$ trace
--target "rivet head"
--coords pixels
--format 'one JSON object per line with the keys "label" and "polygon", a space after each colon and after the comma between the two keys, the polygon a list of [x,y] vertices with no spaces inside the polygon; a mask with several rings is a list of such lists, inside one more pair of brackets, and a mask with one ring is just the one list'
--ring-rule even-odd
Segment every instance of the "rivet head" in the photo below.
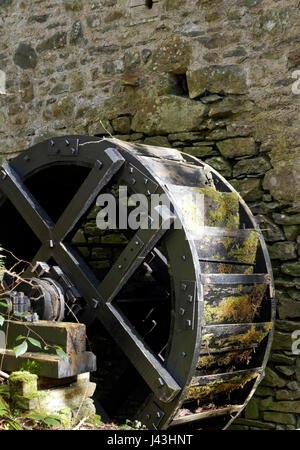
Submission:
{"label": "rivet head", "polygon": [[193,296],[192,295],[188,295],[188,299],[187,297],[189,303],[192,303],[193,299]]}
{"label": "rivet head", "polygon": [[162,378],[158,378],[158,381],[161,387],[162,386],[165,384]]}
{"label": "rivet head", "polygon": [[187,289],[187,285],[183,283],[181,285],[182,290],[186,290]]}
{"label": "rivet head", "polygon": [[65,141],[66,146],[69,146],[70,144],[70,142],[67,138]]}
{"label": "rivet head", "polygon": [[54,146],[55,143],[53,139],[50,140],[50,145],[53,146]]}
{"label": "rivet head", "polygon": [[186,357],[186,352],[182,352],[181,355],[182,357]]}
{"label": "rivet head", "polygon": [[146,419],[149,420],[151,416],[149,415],[151,414],[146,414]]}
{"label": "rivet head", "polygon": [[186,260],[186,256],[185,255],[181,255],[183,256],[181,257],[184,262]]}
{"label": "rivet head", "polygon": [[179,313],[182,317],[185,313],[185,310],[182,308],[180,308]]}
{"label": "rivet head", "polygon": [[99,301],[98,300],[93,298],[92,300],[94,309],[96,309],[98,307]]}
{"label": "rivet head", "polygon": [[121,269],[122,269],[122,264],[118,265],[118,268]]}
{"label": "rivet head", "polygon": [[132,184],[135,184],[136,183],[136,179],[134,178],[132,178],[131,182],[132,180]]}

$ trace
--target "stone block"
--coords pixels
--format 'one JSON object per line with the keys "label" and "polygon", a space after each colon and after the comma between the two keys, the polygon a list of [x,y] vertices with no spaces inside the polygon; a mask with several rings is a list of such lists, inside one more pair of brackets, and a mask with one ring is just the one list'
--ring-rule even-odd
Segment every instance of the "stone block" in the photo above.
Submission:
{"label": "stone block", "polygon": [[234,158],[242,156],[250,156],[256,154],[256,150],[254,138],[233,138],[231,139],[227,139],[223,141],[216,143],[218,148],[223,157],[228,158]]}
{"label": "stone block", "polygon": [[168,96],[164,96],[153,99],[145,99],[138,112],[134,115],[131,128],[137,132],[143,132],[149,135],[156,135],[197,130],[202,122],[207,108],[200,102],[194,102],[187,98],[171,95]]}
{"label": "stone block", "polygon": [[211,66],[188,70],[186,75],[189,93],[190,98],[194,98],[204,94],[207,91],[211,93],[242,94],[247,92],[246,75],[242,68],[237,65],[226,65],[222,66],[215,65]]}
{"label": "stone block", "polygon": [[11,398],[15,396],[15,395],[27,397],[34,397],[37,393],[37,375],[31,373],[26,371],[17,371],[11,373],[9,377],[8,382],[9,390]]}
{"label": "stone block", "polygon": [[277,259],[282,260],[282,261],[295,259],[297,256],[297,251],[296,244],[293,242],[277,242],[272,245],[268,246],[269,255],[272,260]]}
{"label": "stone block", "polygon": [[285,424],[294,425],[296,424],[296,416],[292,414],[276,412],[264,412],[263,414],[264,420],[268,421],[269,422],[273,422],[281,424]]}

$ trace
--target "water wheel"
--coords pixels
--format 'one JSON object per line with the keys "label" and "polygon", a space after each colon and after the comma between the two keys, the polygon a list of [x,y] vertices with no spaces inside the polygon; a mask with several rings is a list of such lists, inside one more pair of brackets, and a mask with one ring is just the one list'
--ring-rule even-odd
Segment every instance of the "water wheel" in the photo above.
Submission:
{"label": "water wheel", "polygon": [[[75,318],[86,324],[91,348],[97,356],[97,372],[93,374],[98,384],[97,399],[112,420],[138,419],[150,429],[163,429],[190,424],[199,429],[225,429],[241,411],[262,379],[271,343],[275,311],[272,273],[264,239],[251,212],[239,195],[221,175],[201,161],[175,150],[86,136],[69,136],[56,138],[37,144],[2,166],[0,181],[1,245],[21,259],[33,263],[41,261],[59,269],[67,277],[75,295],[65,297],[64,320],[71,321]],[[120,210],[120,189],[127,189],[128,197],[142,193],[144,198],[152,198],[154,193],[169,201],[168,205],[159,203],[155,210],[161,220],[158,227],[127,229],[119,217],[113,229],[98,229],[97,218],[104,205],[97,204],[99,193],[113,195]],[[126,204],[128,218],[134,209],[129,200]],[[145,218],[148,225],[154,220],[149,209]],[[8,254],[6,264],[11,266],[16,263]],[[28,268],[24,276],[33,276]],[[163,226],[168,219],[170,227]]]}

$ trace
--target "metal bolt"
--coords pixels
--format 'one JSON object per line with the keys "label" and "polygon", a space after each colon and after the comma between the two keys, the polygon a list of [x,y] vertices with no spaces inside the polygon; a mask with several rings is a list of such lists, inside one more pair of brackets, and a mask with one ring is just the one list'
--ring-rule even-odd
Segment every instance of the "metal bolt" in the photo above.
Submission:
{"label": "metal bolt", "polygon": [[134,178],[132,178],[132,184],[135,184],[136,183],[136,179]]}
{"label": "metal bolt", "polygon": [[191,320],[187,320],[186,322],[187,322],[188,327],[191,327]]}
{"label": "metal bolt", "polygon": [[158,378],[158,381],[161,386],[163,386],[165,384],[162,378]]}
{"label": "metal bolt", "polygon": [[186,260],[186,256],[184,255],[182,255],[182,260],[185,261]]}
{"label": "metal bolt", "polygon": [[70,144],[70,142],[67,138],[65,141],[66,146],[69,146]]}
{"label": "metal bolt", "polygon": [[148,183],[148,179],[146,177],[144,180],[144,184],[147,184]]}
{"label": "metal bolt", "polygon": [[94,309],[96,309],[98,307],[99,301],[99,300],[93,298],[92,300]]}
{"label": "metal bolt", "polygon": [[74,155],[76,153],[76,149],[75,148],[71,148],[71,153]]}
{"label": "metal bolt", "polygon": [[39,321],[39,317],[37,313],[33,313],[32,318],[32,322],[35,323]]}
{"label": "metal bolt", "polygon": [[186,352],[182,352],[181,355],[182,357],[186,357]]}
{"label": "metal bolt", "polygon": [[7,172],[4,170],[1,171],[2,179],[5,179],[7,176]]}
{"label": "metal bolt", "polygon": [[135,244],[138,245],[139,245],[139,241],[135,241]]}
{"label": "metal bolt", "polygon": [[151,195],[151,194],[150,190],[147,190],[146,193],[147,196]]}
{"label": "metal bolt", "polygon": [[55,143],[53,139],[50,140],[50,145],[53,147]]}
{"label": "metal bolt", "polygon": [[182,317],[185,313],[185,310],[182,308],[180,308],[179,313]]}
{"label": "metal bolt", "polygon": [[55,244],[53,240],[50,240],[49,243],[50,248],[52,248],[56,245]]}
{"label": "metal bolt", "polygon": [[103,164],[100,160],[97,160],[96,163],[98,169],[102,169],[100,168],[104,165]]}
{"label": "metal bolt", "polygon": [[157,412],[156,415],[159,419],[161,417],[161,413],[159,412]]}
{"label": "metal bolt", "polygon": [[129,169],[130,174],[131,172],[132,174],[134,170],[131,166]]}
{"label": "metal bolt", "polygon": [[118,264],[118,268],[121,269],[122,267],[121,263],[119,266]]}
{"label": "metal bolt", "polygon": [[188,295],[188,302],[191,303],[192,303],[193,299],[193,296],[192,295]]}
{"label": "metal bolt", "polygon": [[183,283],[182,285],[181,283],[181,286],[182,290],[186,290],[187,289],[187,285]]}

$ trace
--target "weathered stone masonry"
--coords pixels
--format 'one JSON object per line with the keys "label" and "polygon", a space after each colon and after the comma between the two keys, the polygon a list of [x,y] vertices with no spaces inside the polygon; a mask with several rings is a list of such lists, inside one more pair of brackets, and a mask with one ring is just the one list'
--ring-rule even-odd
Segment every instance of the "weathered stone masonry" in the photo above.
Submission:
{"label": "weathered stone masonry", "polygon": [[292,92],[294,71],[300,69],[300,2],[293,0],[105,0],[100,1],[82,0],[45,1],[41,0],[0,0],[0,69],[6,73],[6,95],[0,95],[0,151],[12,155],[50,136],[69,134],[114,135],[126,140],[177,148],[200,158],[220,171],[239,191],[253,211],[263,229],[273,263],[277,291],[278,317],[272,354],[265,378],[246,410],[245,415],[233,428],[295,429],[300,427],[300,358],[291,352],[293,330],[300,330],[300,125],[300,96]]}

